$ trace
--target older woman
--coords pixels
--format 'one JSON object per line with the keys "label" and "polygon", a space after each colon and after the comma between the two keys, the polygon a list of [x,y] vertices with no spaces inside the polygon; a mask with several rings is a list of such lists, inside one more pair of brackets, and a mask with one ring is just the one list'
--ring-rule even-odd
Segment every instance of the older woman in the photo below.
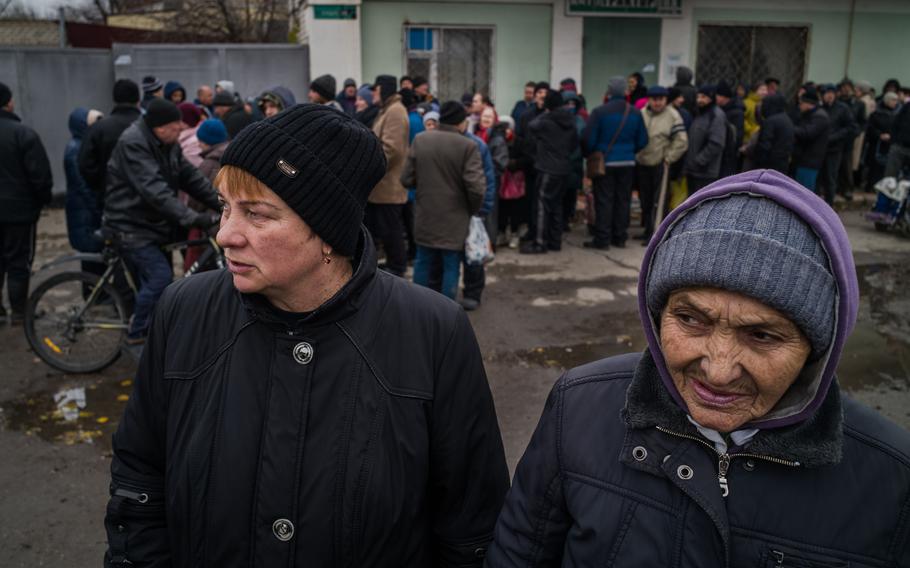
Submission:
{"label": "older woman", "polygon": [[838,216],[812,193],[777,172],[759,170],[720,180],[684,203],[659,227],[644,258],[639,287],[639,306],[648,346],[643,355],[627,355],[598,361],[568,372],[556,385],[516,474],[487,557],[489,567],[570,566],[753,567],[910,566],[910,441],[906,432],[841,394],[834,376],[843,347],[854,325],[858,302],[857,280],[847,237]]}
{"label": "older woman", "polygon": [[457,304],[376,269],[375,248],[361,222],[367,197],[386,169],[379,139],[352,118],[324,105],[299,105],[245,129],[226,150],[215,183],[224,205],[218,241],[225,250],[229,269],[197,275],[169,288],[159,303],[125,414],[114,439],[111,492],[105,523],[110,541],[106,566],[479,566],[509,481],[502,445],[481,356],[468,320]]}

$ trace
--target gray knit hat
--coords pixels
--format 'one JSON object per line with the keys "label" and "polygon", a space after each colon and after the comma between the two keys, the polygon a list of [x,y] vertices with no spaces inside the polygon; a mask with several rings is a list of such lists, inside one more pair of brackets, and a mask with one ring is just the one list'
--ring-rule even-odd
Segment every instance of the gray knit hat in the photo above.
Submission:
{"label": "gray knit hat", "polygon": [[647,282],[647,306],[656,321],[672,291],[691,286],[708,286],[738,292],[754,298],[786,315],[800,328],[810,341],[814,358],[823,354],[830,344],[835,326],[836,286],[826,254],[818,237],[808,225],[794,213],[770,199],[746,194],[731,194],[726,197],[703,202],[680,218],[670,229],[656,250]]}

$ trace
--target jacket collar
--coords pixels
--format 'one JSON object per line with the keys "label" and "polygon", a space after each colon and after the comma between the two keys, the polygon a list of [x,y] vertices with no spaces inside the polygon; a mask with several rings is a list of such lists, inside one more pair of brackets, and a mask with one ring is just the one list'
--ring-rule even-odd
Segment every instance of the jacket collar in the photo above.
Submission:
{"label": "jacket collar", "polygon": [[365,296],[364,292],[376,275],[377,263],[375,247],[368,231],[361,225],[361,237],[357,252],[354,258],[354,271],[352,277],[332,298],[312,312],[302,316],[290,329],[285,319],[279,316],[278,311],[266,298],[258,294],[240,294],[241,300],[251,317],[265,323],[271,327],[287,332],[296,332],[306,328],[329,324],[343,320],[358,311]]}
{"label": "jacket collar", "polygon": [[11,112],[7,111],[3,109],[0,109],[0,119],[12,120],[16,122],[21,122],[21,119],[15,114]]}
{"label": "jacket collar", "polygon": [[135,105],[122,103],[120,104],[115,104],[110,114],[113,115],[133,115],[137,118],[141,114],[141,110]]}
{"label": "jacket collar", "polygon": [[[831,385],[823,404],[813,416],[795,425],[775,429],[761,430],[748,445],[748,452],[793,462],[798,462],[805,467],[821,467],[839,463],[842,456],[843,426],[843,413],[839,389],[835,380]],[[650,429],[658,427],[703,439],[685,413],[675,402],[665,387],[649,350],[644,351],[627,392],[626,404],[622,412],[622,417],[628,429]]]}

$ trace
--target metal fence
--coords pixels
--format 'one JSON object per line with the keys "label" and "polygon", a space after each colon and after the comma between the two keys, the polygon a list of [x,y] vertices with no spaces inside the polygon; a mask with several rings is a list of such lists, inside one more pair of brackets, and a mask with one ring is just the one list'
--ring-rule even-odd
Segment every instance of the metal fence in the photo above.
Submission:
{"label": "metal fence", "polygon": [[186,89],[188,98],[192,101],[197,86],[225,79],[234,81],[236,89],[244,96],[253,96],[272,86],[283,85],[291,89],[300,102],[305,101],[309,83],[308,47],[292,45],[148,44],[139,45],[115,44],[112,50],[98,49],[69,49],[26,47],[0,47],[0,82],[6,83],[13,91],[16,113],[41,136],[52,165],[55,195],[65,193],[66,182],[63,170],[63,152],[71,136],[68,129],[68,116],[75,107],[95,108],[107,113],[112,105],[111,94],[114,80],[128,77],[139,83],[144,75],[155,75],[163,81],[174,80],[181,82]]}
{"label": "metal fence", "polygon": [[712,25],[699,25],[696,75],[700,83],[716,83],[722,79],[732,86],[740,82],[750,86],[769,77],[778,78],[781,82],[781,92],[788,98],[793,97],[805,79],[806,61],[809,31],[807,27],[786,26]]}

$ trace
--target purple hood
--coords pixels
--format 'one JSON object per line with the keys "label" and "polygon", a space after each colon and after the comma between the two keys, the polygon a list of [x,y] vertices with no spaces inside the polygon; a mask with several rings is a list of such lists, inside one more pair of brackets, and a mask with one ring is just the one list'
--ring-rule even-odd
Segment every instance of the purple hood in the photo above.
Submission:
{"label": "purple hood", "polygon": [[825,398],[832,382],[846,341],[855,324],[859,302],[859,290],[852,252],[846,232],[837,214],[820,198],[793,180],[773,170],[755,170],[719,180],[689,198],[669,215],[658,228],[647,249],[642,264],[638,288],[639,311],[649,348],[664,384],[679,406],[688,412],[685,404],[677,390],[667,369],[653,320],[647,306],[647,285],[655,253],[674,224],[689,211],[708,200],[722,198],[735,193],[742,193],[770,199],[795,213],[815,231],[827,255],[837,288],[837,300],[835,332],[829,349],[820,360],[807,365],[797,382],[806,381],[802,386],[808,392],[798,406],[780,409],[776,407],[763,419],[749,423],[746,427],[766,429],[788,426],[802,421],[813,415]]}

